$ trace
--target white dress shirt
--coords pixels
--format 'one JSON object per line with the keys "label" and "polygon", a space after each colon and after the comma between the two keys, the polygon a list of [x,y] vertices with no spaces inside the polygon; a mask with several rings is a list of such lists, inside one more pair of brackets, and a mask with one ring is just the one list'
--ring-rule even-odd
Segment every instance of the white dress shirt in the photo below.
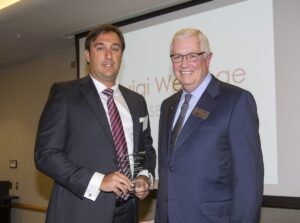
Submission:
{"label": "white dress shirt", "polygon": [[[133,154],[133,123],[131,115],[129,109],[125,100],[121,92],[118,87],[118,84],[117,84],[110,88],[114,90],[113,94],[113,98],[119,112],[126,140],[127,146],[128,154]],[[95,172],[93,176],[90,181],[86,191],[85,192],[84,197],[89,199],[95,201],[98,196],[100,192],[100,186],[105,175],[101,173]],[[110,125],[110,120],[108,111],[107,102],[107,96],[101,92],[107,88],[107,87],[97,80],[90,75],[90,76],[94,83],[106,113],[107,118]],[[152,179],[151,173],[149,174],[148,170],[144,170],[139,173],[139,175],[144,175]],[[130,163],[130,167],[133,167],[133,160],[129,159]],[[131,170],[133,176],[133,171],[131,168]]]}

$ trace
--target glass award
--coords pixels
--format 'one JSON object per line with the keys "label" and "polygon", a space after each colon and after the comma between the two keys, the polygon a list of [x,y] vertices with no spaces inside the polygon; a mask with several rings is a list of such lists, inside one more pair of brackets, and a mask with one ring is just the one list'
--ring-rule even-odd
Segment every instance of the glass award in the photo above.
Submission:
{"label": "glass award", "polygon": [[[147,169],[147,158],[146,151],[141,151],[143,152],[129,154],[119,157],[115,160],[118,165],[119,169],[120,172],[129,177],[129,178],[133,183],[134,185],[136,182],[136,178],[139,173],[143,170]],[[131,192],[134,193],[135,191]]]}

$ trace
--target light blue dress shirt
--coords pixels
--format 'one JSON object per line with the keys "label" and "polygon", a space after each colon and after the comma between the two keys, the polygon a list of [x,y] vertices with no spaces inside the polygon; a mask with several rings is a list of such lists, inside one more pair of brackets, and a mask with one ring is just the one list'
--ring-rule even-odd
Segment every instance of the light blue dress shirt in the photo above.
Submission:
{"label": "light blue dress shirt", "polygon": [[[197,103],[201,97],[203,93],[207,87],[212,78],[211,74],[209,72],[202,82],[195,90],[190,93],[192,96],[190,100],[188,109],[184,119],[184,124],[192,112]],[[184,102],[185,96],[185,95],[189,93],[183,90],[183,92],[181,96],[179,104],[177,108],[173,124],[173,129],[180,113],[181,107]]]}

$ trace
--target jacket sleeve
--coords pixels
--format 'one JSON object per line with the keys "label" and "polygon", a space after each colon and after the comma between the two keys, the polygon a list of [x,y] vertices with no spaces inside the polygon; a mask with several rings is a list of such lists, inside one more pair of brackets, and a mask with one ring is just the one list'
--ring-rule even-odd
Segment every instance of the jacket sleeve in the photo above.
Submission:
{"label": "jacket sleeve", "polygon": [[145,149],[146,155],[146,160],[147,160],[146,164],[146,168],[152,175],[155,180],[155,176],[156,158],[156,152],[152,144],[153,144],[153,141],[151,136],[151,132],[149,116],[147,107],[144,97],[143,99],[143,106],[145,110],[145,115],[146,113],[147,120],[145,120],[147,123],[147,128],[145,129],[141,129],[143,130],[141,136],[142,134],[141,142],[139,143],[142,143],[141,147]]}
{"label": "jacket sleeve", "polygon": [[239,98],[232,113],[229,125],[229,141],[232,155],[233,181],[233,204],[231,218],[231,223],[255,223],[259,222],[260,212],[263,194],[263,188],[264,168],[259,133],[259,124],[255,100],[249,92],[244,91]]}
{"label": "jacket sleeve", "polygon": [[79,197],[82,198],[89,182],[94,172],[92,171],[77,165],[73,162],[67,159],[65,148],[67,133],[67,127],[68,123],[67,118],[68,108],[63,88],[56,84],[54,84],[51,89],[49,96],[41,116],[38,127],[34,155],[34,159],[37,169],[54,179],[54,180]]}

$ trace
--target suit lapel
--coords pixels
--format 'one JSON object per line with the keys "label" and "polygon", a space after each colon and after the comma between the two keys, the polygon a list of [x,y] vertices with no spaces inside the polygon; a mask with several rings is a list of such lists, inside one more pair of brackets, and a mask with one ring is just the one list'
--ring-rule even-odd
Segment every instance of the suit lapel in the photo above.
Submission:
{"label": "suit lapel", "polygon": [[125,88],[121,85],[119,85],[119,88],[126,102],[130,112],[132,118],[133,124],[133,144],[134,146],[133,151],[135,154],[138,150],[139,130],[139,120],[138,113],[137,109],[138,109],[135,98],[132,97],[133,94],[128,94],[128,92],[126,88]]}
{"label": "suit lapel", "polygon": [[173,125],[174,120],[176,112],[180,99],[180,98],[182,94],[182,90],[178,92],[171,98],[171,99],[170,103],[166,112],[167,116],[165,117],[166,119],[166,125],[168,141],[168,153],[170,153],[171,145],[171,135],[173,127],[172,125]]}
{"label": "suit lapel", "polygon": [[90,77],[89,76],[87,77],[82,79],[81,81],[80,90],[82,94],[87,101],[90,107],[93,111],[99,123],[103,128],[107,136],[110,140],[114,147],[114,143],[110,128],[109,123],[107,119],[105,111],[100,98],[98,94],[97,90],[92,81]]}
{"label": "suit lapel", "polygon": [[178,140],[174,149],[175,150],[181,146],[195,130],[195,129],[205,121],[205,118],[193,114],[193,111],[195,111],[195,109],[201,109],[207,112],[208,112],[208,117],[206,118],[209,118],[209,114],[211,114],[213,110],[217,104],[217,102],[215,98],[219,93],[219,84],[218,80],[213,77],[212,78],[212,79],[206,90],[203,93],[192,112],[188,118],[180,134]]}

